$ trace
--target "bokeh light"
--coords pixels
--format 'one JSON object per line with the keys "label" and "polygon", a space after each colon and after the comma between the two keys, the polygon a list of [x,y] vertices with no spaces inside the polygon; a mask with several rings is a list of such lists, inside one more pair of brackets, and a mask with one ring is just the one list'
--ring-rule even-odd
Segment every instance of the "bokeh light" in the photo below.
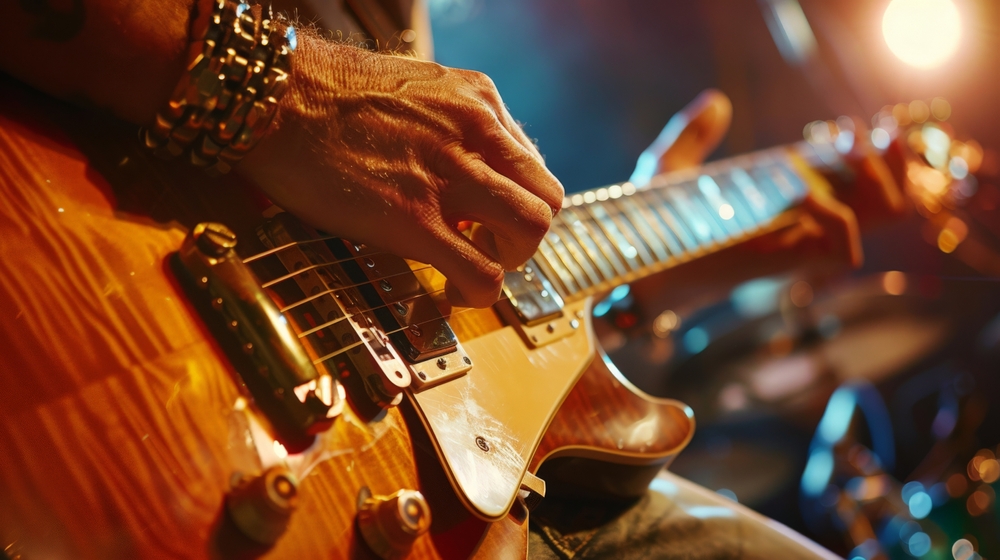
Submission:
{"label": "bokeh light", "polygon": [[961,20],[958,10],[951,0],[892,0],[885,12],[882,24],[883,34],[891,51],[904,62],[917,68],[926,69],[940,66],[957,50],[961,36]]}

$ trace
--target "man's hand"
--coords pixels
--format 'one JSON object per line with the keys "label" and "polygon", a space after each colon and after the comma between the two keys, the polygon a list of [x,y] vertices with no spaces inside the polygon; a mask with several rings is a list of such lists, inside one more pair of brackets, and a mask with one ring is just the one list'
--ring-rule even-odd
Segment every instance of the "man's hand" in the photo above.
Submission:
{"label": "man's hand", "polygon": [[[278,126],[237,168],[281,206],[321,230],[435,266],[448,278],[448,297],[457,305],[488,306],[498,299],[504,270],[517,267],[533,255],[563,199],[563,187],[545,167],[542,157],[506,109],[491,80],[482,74],[402,57],[387,56],[327,42],[305,34],[296,55],[291,89],[282,101]],[[491,235],[476,234],[475,243],[456,229],[459,221],[479,222]]]}
{"label": "man's hand", "polygon": [[[289,91],[281,101],[278,126],[237,168],[281,206],[327,232],[434,265],[449,278],[448,295],[454,304],[481,306],[491,305],[498,298],[504,269],[519,266],[533,254],[562,202],[562,186],[547,170],[538,151],[509,114],[491,81],[481,74],[328,42],[301,30]],[[192,14],[206,19],[211,13],[210,0],[159,0],[150,3],[125,0],[81,0],[72,2],[43,1],[3,3],[9,30],[0,36],[0,69],[49,94],[100,108],[139,125],[148,125],[165,104],[185,68]],[[456,230],[459,220],[481,223],[473,241]]]}
{"label": "man's hand", "polygon": [[[633,292],[642,305],[651,305],[658,310],[688,299],[710,296],[751,278],[806,267],[813,273],[860,266],[862,258],[858,213],[865,218],[863,224],[876,223],[885,217],[900,213],[903,205],[902,194],[884,161],[859,149],[845,157],[856,176],[854,184],[846,189],[845,203],[831,197],[818,194],[809,195],[801,206],[798,221],[789,227],[714,254],[634,285]],[[725,95],[715,90],[707,90],[671,119],[651,146],[640,156],[632,181],[640,186],[659,174],[697,166],[714,150],[725,135],[731,120],[733,106]]]}

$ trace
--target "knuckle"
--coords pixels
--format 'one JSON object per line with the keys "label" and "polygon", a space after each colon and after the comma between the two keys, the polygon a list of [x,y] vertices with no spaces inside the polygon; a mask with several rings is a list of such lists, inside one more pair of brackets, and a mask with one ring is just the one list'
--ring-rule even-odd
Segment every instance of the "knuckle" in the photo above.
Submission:
{"label": "knuckle", "polygon": [[523,233],[525,238],[531,241],[535,249],[550,228],[552,220],[552,211],[550,207],[546,202],[539,200],[536,207],[525,213],[522,217],[522,225],[520,229]]}
{"label": "knuckle", "polygon": [[463,70],[463,76],[469,83],[482,89],[496,91],[495,83],[487,74],[472,70]]}

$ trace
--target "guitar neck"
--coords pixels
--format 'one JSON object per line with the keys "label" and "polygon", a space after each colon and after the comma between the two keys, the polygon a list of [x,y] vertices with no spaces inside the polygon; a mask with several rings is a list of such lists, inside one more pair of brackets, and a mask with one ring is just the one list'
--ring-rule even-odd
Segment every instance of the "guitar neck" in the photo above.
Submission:
{"label": "guitar neck", "polygon": [[839,159],[836,153],[807,143],[800,143],[713,162],[702,167],[657,177],[648,185],[637,187],[627,182],[568,196],[533,260],[564,300],[571,301],[597,294],[775,229],[787,223],[788,212],[808,195],[811,169],[837,167]]}

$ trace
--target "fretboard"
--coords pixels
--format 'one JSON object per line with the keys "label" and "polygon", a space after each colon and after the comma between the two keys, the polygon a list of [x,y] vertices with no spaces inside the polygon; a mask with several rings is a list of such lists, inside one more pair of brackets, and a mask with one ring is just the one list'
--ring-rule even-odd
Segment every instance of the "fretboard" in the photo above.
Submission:
{"label": "fretboard", "polygon": [[802,201],[809,189],[801,171],[803,162],[827,164],[806,144],[768,150],[710,163],[700,168],[661,176],[641,187],[623,183],[568,196],[533,259],[565,301],[602,292],[739,242],[779,226],[783,215]]}

